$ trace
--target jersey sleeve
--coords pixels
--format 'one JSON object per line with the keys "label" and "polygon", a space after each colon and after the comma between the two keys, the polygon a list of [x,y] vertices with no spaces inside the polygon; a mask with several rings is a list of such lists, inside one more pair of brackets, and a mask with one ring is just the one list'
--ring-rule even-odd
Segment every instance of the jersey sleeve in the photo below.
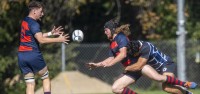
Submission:
{"label": "jersey sleeve", "polygon": [[117,40],[117,42],[119,49],[123,47],[126,47],[128,43],[128,38],[125,36],[120,35]]}
{"label": "jersey sleeve", "polygon": [[150,53],[150,46],[148,44],[144,44],[141,49],[139,53],[140,53],[140,57],[142,57],[148,59],[149,59]]}
{"label": "jersey sleeve", "polygon": [[41,32],[39,23],[35,22],[33,24],[32,22],[30,29],[33,34],[34,35],[39,32]]}

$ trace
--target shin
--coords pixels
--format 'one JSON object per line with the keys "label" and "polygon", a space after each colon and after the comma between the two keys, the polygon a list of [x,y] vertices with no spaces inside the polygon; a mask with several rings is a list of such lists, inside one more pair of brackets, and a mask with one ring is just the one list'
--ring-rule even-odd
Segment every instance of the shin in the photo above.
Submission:
{"label": "shin", "polygon": [[29,73],[24,76],[24,77],[26,84],[26,94],[34,94],[35,84],[34,74],[33,73]]}
{"label": "shin", "polygon": [[51,84],[49,76],[49,73],[47,67],[44,67],[40,72],[39,70],[39,75],[41,75],[41,79],[43,80],[43,88],[44,94],[51,94]]}

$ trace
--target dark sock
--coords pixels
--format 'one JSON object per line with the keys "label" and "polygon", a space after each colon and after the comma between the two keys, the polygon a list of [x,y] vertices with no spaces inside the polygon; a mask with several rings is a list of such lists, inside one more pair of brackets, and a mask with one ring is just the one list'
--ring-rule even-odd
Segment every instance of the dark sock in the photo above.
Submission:
{"label": "dark sock", "polygon": [[169,84],[183,86],[184,88],[184,85],[186,82],[181,81],[173,77],[169,76],[167,76],[166,84],[167,82]]}
{"label": "dark sock", "polygon": [[51,94],[51,92],[44,92],[44,94]]}
{"label": "dark sock", "polygon": [[124,88],[123,92],[121,93],[124,94],[137,94],[137,93],[128,88]]}

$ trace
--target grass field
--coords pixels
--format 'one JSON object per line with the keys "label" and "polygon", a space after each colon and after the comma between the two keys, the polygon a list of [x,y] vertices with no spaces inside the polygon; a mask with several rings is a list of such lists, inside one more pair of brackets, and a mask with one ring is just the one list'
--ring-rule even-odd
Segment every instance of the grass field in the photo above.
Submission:
{"label": "grass field", "polygon": [[[156,90],[152,91],[148,90],[136,90],[137,93],[142,94],[170,94],[168,93],[167,93],[161,90]],[[197,89],[193,90],[189,90],[193,92],[193,94],[200,94],[200,89]]]}
{"label": "grass field", "polygon": [[[135,90],[140,94],[170,94],[168,93],[167,93],[161,90],[150,91],[146,90]],[[197,89],[193,90],[189,90],[193,92],[193,94],[200,94],[200,89]]]}

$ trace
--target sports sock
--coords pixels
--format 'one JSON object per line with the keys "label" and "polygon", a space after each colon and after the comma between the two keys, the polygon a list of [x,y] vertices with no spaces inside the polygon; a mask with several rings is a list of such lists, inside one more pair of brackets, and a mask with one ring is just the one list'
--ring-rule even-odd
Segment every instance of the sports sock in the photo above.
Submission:
{"label": "sports sock", "polygon": [[167,82],[169,84],[183,86],[184,88],[184,85],[186,82],[181,81],[173,77],[169,76],[167,76],[166,84]]}
{"label": "sports sock", "polygon": [[126,87],[125,87],[122,93],[123,94],[137,94],[137,93]]}
{"label": "sports sock", "polygon": [[51,92],[44,92],[44,94],[51,94]]}

